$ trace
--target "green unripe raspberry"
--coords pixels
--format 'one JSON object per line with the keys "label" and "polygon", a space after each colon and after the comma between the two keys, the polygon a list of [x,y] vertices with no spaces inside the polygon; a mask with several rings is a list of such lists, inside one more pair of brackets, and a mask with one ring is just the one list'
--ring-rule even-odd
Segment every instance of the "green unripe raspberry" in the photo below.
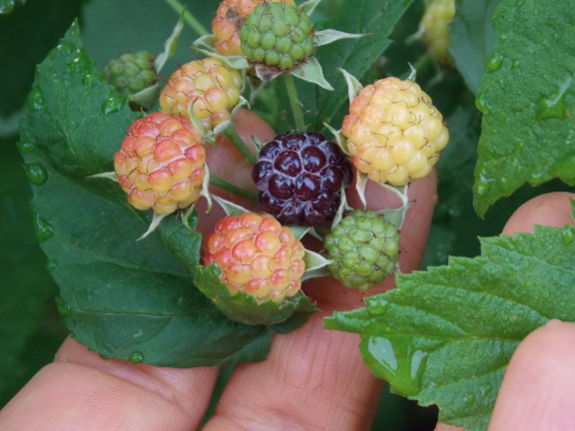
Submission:
{"label": "green unripe raspberry", "polygon": [[104,68],[104,73],[108,82],[114,86],[120,93],[128,95],[137,93],[154,84],[155,78],[155,72],[153,64],[155,58],[152,54],[142,51],[137,53],[128,53],[121,56],[120,59],[110,61]]}
{"label": "green unripe raspberry", "polygon": [[253,12],[242,26],[240,34],[241,48],[247,59],[253,62],[271,66],[277,69],[288,70],[298,66],[302,62],[313,54],[315,48],[314,41],[314,27],[308,15],[300,12],[295,6],[283,3],[262,3]]}
{"label": "green unripe raspberry", "polygon": [[360,291],[364,291],[375,285],[380,283],[395,270],[399,254],[399,234],[396,228],[380,214],[371,211],[355,210],[341,221],[325,240],[325,247],[328,253],[327,258],[334,262],[328,266],[330,273],[346,287],[351,288],[357,287]]}

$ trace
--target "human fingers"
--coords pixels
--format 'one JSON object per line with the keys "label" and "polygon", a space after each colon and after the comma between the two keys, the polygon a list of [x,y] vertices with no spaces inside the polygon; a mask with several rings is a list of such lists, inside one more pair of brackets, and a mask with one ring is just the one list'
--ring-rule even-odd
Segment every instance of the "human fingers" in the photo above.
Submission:
{"label": "human fingers", "polygon": [[[564,360],[556,349],[561,346],[554,343],[564,338],[563,346],[571,334],[571,346],[575,337],[575,325],[550,323],[532,333],[522,342],[513,356],[505,375],[497,400],[490,424],[489,431],[532,430],[573,429],[573,426],[554,428],[550,425],[554,422],[539,422],[543,425],[537,425],[538,417],[542,417],[542,407],[549,406],[547,399],[551,397],[551,393],[545,394],[541,389],[546,387],[551,380],[541,386],[538,382],[549,378],[539,371],[545,370],[559,377],[567,365],[573,368],[573,364],[555,362]],[[503,229],[504,234],[512,235],[517,232],[533,232],[533,224],[561,227],[567,224],[574,224],[571,214],[570,198],[575,198],[574,194],[557,192],[539,196],[527,202],[515,211]],[[462,428],[439,424],[435,431],[462,431]],[[534,378],[532,374],[534,370],[539,370]],[[550,340],[552,346],[546,346]],[[573,385],[567,389],[572,391]],[[534,400],[541,401],[539,405]],[[569,407],[565,412],[571,411]]]}
{"label": "human fingers", "polygon": [[[57,355],[54,363],[44,367],[0,413],[0,427],[3,431],[22,430],[64,431],[69,430],[122,430],[155,431],[196,429],[204,415],[218,372],[216,367],[202,367],[190,369],[179,369],[155,367],[116,360],[104,360],[69,337],[64,343]],[[225,141],[216,149],[208,148],[208,161],[214,170],[225,179],[247,187],[249,166],[244,166],[239,152]],[[238,114],[236,126],[239,134],[248,142],[253,134],[261,140],[271,139],[274,131],[260,118],[245,111]]]}
{"label": "human fingers", "polygon": [[[215,415],[205,427],[205,431],[273,430],[336,430],[340,431],[369,429],[384,382],[375,378],[362,360],[357,346],[360,340],[356,334],[325,330],[322,325],[322,318],[336,310],[344,310],[361,306],[365,295],[353,290],[343,288],[339,283],[329,278],[311,280],[304,285],[303,289],[307,295],[318,301],[318,306],[324,311],[313,316],[307,324],[293,333],[275,336],[268,360],[262,363],[239,365],[234,372],[218,404]],[[436,196],[435,192],[436,182],[434,174],[411,185],[409,199],[414,201],[407,214],[405,225],[402,231],[400,262],[403,272],[409,272],[419,267],[424,249]],[[394,196],[383,191],[381,187],[374,185],[368,189],[368,199],[373,209],[400,205]],[[380,291],[394,287],[395,282],[391,279],[373,291]]]}

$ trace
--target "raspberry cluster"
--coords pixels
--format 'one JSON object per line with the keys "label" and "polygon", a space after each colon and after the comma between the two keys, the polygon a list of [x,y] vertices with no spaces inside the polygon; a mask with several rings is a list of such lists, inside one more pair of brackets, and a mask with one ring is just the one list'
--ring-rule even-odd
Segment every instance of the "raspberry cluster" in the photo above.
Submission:
{"label": "raspberry cluster", "polygon": [[144,118],[137,120],[131,125],[119,151],[115,154],[114,163],[120,186],[127,193],[130,204],[141,210],[153,209],[156,214],[169,214],[180,208],[187,208],[199,198],[205,173],[205,150],[201,144],[202,140],[201,136],[186,117],[180,116],[173,117],[163,113],[153,113]]}
{"label": "raspberry cluster", "polygon": [[153,84],[155,80],[154,60],[156,56],[144,51],[136,53],[127,53],[123,55],[118,59],[112,60],[104,66],[103,72],[106,77],[107,81],[117,89],[119,93],[127,95],[138,93],[147,87]]}
{"label": "raspberry cluster", "polygon": [[281,223],[286,225],[301,224],[308,226],[316,226],[334,217],[341,200],[341,189],[349,184],[352,178],[351,165],[337,145],[329,141],[322,135],[316,132],[308,132],[303,134],[289,133],[280,134],[262,148],[258,161],[253,170],[252,177],[260,193],[260,200],[266,211],[276,217]]}
{"label": "raspberry cluster", "polygon": [[303,245],[294,236],[291,230],[283,226],[269,214],[248,212],[240,215],[225,217],[216,224],[215,231],[206,237],[206,251],[204,259],[205,267],[216,262],[221,269],[220,279],[226,284],[231,294],[241,291],[252,295],[261,302],[271,299],[275,302],[282,302],[284,298],[294,296],[300,289],[302,276],[305,269],[303,258],[305,253]]}

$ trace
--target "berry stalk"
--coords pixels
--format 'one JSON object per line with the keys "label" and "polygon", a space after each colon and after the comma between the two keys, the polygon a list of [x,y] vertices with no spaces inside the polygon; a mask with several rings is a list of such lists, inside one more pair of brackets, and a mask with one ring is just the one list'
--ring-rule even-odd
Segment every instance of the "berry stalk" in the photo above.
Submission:
{"label": "berry stalk", "polygon": [[298,98],[295,83],[291,74],[289,73],[285,73],[283,74],[290,103],[294,118],[296,129],[296,131],[301,132],[305,132],[305,125],[303,117],[303,113],[300,102]]}
{"label": "berry stalk", "polygon": [[254,192],[238,187],[227,181],[219,177],[212,173],[210,173],[210,184],[218,187],[232,194],[249,199],[251,201],[257,204],[259,202],[258,193]]}
{"label": "berry stalk", "polygon": [[186,8],[177,0],[165,0],[167,4],[175,10],[179,14],[184,14],[184,21],[200,36],[206,35],[210,33],[192,13],[187,10],[183,10]]}
{"label": "berry stalk", "polygon": [[255,154],[249,149],[243,140],[237,132],[233,123],[225,130],[226,136],[230,139],[232,143],[240,152],[249,163],[253,164],[257,163],[257,158]]}

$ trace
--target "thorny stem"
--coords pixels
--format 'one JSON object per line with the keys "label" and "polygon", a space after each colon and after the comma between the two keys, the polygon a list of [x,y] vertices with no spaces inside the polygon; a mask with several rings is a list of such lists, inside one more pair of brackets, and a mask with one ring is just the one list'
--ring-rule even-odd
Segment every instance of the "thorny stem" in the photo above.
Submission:
{"label": "thorny stem", "polygon": [[283,74],[289,99],[295,122],[296,130],[299,132],[305,132],[305,126],[302,109],[298,98],[295,84],[292,75],[287,72]]}
{"label": "thorny stem", "polygon": [[232,143],[240,152],[249,163],[253,164],[257,163],[257,159],[254,153],[250,150],[236,131],[233,121],[227,128],[225,132],[226,136],[230,139]]}
{"label": "thorny stem", "polygon": [[[199,36],[203,36],[210,33],[201,23],[189,10],[184,10],[184,20]],[[173,8],[180,15],[185,8],[178,0],[165,0],[167,4]]]}
{"label": "thorny stem", "polygon": [[218,187],[232,194],[242,197],[246,198],[255,203],[259,203],[258,194],[254,192],[246,190],[236,186],[225,180],[211,173],[210,176],[210,184]]}

